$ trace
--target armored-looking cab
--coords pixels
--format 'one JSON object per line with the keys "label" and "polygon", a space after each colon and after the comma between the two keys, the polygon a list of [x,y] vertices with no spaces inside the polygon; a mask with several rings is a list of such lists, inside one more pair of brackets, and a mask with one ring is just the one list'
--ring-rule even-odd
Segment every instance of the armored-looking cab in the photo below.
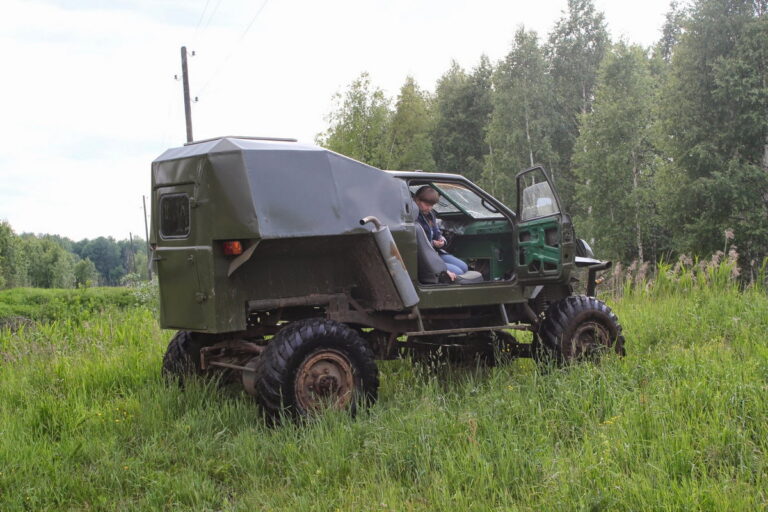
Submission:
{"label": "armored-looking cab", "polygon": [[[623,354],[624,341],[618,319],[603,302],[595,298],[595,275],[611,264],[595,259],[585,242],[578,240],[551,181],[540,166],[517,174],[518,204],[507,206],[458,174],[384,171],[327,150],[289,140],[228,137],[192,143],[166,151],[152,163],[152,223],[150,239],[160,286],[160,326],[179,331],[170,343],[162,364],[164,373],[180,380],[191,374],[221,374],[223,378],[240,380],[248,393],[254,394],[268,413],[301,416],[327,406],[350,409],[377,398],[378,372],[375,360],[397,357],[410,351],[417,355],[440,349],[455,359],[481,358],[492,363],[500,352],[564,362],[594,357],[608,351]],[[433,207],[451,253],[468,263],[473,272],[446,281],[444,264],[424,237],[412,194],[425,185],[439,192],[439,202]],[[574,295],[572,281],[576,267],[585,267],[586,295]],[[533,343],[518,343],[510,331],[532,331]]]}

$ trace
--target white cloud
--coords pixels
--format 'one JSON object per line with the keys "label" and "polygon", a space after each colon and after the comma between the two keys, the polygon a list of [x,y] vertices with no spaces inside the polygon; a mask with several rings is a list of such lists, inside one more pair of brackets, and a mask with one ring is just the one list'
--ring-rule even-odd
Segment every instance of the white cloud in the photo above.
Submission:
{"label": "white cloud", "polygon": [[[363,71],[370,71],[374,83],[393,96],[409,74],[430,90],[454,58],[467,69],[475,66],[484,52],[495,62],[508,51],[515,29],[522,24],[545,37],[567,4],[565,0],[529,2],[492,0],[332,0],[324,3],[311,0],[234,0],[218,2],[170,0],[60,0],[42,1],[6,0],[0,24],[0,64],[3,70],[0,91],[0,219],[8,219],[16,231],[51,232],[74,238],[103,236],[127,237],[127,232],[142,233],[141,196],[149,193],[150,161],[165,149],[183,143],[185,135],[180,82],[172,80],[180,71],[179,47],[184,43],[198,55],[190,59],[192,94],[201,98],[192,108],[195,139],[231,134],[296,137],[307,142],[326,127],[325,117],[332,107],[331,98]],[[654,0],[639,4],[605,0],[596,0],[615,35],[624,34],[632,41],[649,44],[657,37],[668,0]],[[244,31],[262,7],[249,32]]]}
{"label": "white cloud", "polygon": [[82,160],[58,157],[33,157],[4,168],[4,186],[3,215],[17,232],[52,233],[62,234],[76,240],[110,235],[119,238],[128,238],[129,232],[144,237],[141,195],[148,193],[148,162],[153,156],[146,154],[140,154],[134,157],[117,160],[111,158]]}

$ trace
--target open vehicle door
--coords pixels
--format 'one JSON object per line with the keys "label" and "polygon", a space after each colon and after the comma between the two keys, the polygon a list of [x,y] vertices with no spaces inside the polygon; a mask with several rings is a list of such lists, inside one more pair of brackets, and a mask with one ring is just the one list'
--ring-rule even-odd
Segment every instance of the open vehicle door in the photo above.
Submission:
{"label": "open vehicle door", "polygon": [[533,282],[537,284],[562,281],[568,278],[574,260],[575,246],[572,224],[569,216],[562,212],[561,203],[551,182],[542,167],[535,167],[517,174],[517,251],[516,272],[520,282]]}

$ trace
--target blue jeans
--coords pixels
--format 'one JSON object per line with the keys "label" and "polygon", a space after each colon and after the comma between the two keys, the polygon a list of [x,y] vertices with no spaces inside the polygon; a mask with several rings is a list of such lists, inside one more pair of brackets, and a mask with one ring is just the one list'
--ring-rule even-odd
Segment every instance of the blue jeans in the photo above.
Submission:
{"label": "blue jeans", "polygon": [[440,256],[446,264],[447,270],[454,273],[454,274],[461,275],[468,271],[468,265],[464,262],[458,258],[450,254],[440,254]]}

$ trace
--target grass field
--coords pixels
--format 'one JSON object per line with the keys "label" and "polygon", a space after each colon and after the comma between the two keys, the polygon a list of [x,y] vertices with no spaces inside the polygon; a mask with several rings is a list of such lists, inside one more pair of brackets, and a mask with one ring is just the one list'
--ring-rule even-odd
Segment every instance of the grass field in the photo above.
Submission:
{"label": "grass field", "polygon": [[64,289],[18,288],[0,291],[0,329],[7,326],[13,328],[19,323],[19,319],[45,322],[62,319],[77,319],[102,310],[110,306],[117,309],[123,309],[143,305],[151,305],[156,300],[149,284],[136,288],[98,287],[94,288]]}
{"label": "grass field", "polygon": [[480,510],[760,510],[768,507],[768,298],[762,291],[693,283],[687,288],[659,287],[657,293],[628,293],[619,301],[609,301],[625,327],[628,356],[541,372],[528,359],[489,369],[426,369],[403,360],[380,363],[382,387],[378,404],[353,420],[342,414],[328,414],[303,426],[265,427],[253,400],[238,389],[219,389],[211,382],[194,382],[183,391],[163,384],[158,368],[171,333],[159,330],[153,314],[147,307],[102,307],[0,334],[0,510],[300,510],[339,511]]}

